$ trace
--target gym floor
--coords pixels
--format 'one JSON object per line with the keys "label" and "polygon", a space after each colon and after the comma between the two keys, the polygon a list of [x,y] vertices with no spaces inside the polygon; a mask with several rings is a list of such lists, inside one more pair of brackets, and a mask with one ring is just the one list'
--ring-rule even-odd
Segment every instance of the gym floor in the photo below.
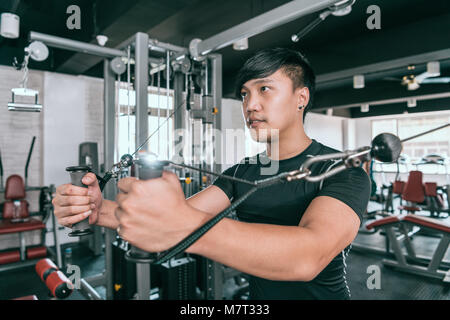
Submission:
{"label": "gym floor", "polygon": [[[381,262],[384,256],[380,254],[365,253],[352,249],[346,260],[347,268],[347,281],[351,294],[351,298],[357,300],[450,300],[450,283],[444,283],[440,281],[401,272],[385,267]],[[16,270],[0,273],[0,282],[5,289],[0,292],[0,300],[9,299],[34,294],[41,300],[51,299],[49,292],[36,273],[33,266]],[[94,256],[89,249],[82,245],[76,244],[67,244],[62,246],[62,253],[67,246],[71,246],[73,251],[73,264],[79,265],[82,271],[82,277],[87,277],[101,273],[104,268],[104,255]],[[415,235],[412,241],[418,255],[429,257],[440,239],[421,235]],[[374,234],[359,234],[353,243],[374,248],[385,249],[385,237],[378,232]],[[380,266],[381,274],[381,288],[369,290],[367,286],[367,280],[370,275],[366,269],[372,265]],[[85,300],[85,297],[75,290],[66,300]],[[224,291],[226,299],[232,297],[232,282],[230,282]],[[95,288],[101,296],[105,297],[106,291],[104,287]],[[377,209],[380,204],[370,203],[369,209]],[[443,260],[450,261],[450,249]],[[449,217],[445,220],[450,221]]]}

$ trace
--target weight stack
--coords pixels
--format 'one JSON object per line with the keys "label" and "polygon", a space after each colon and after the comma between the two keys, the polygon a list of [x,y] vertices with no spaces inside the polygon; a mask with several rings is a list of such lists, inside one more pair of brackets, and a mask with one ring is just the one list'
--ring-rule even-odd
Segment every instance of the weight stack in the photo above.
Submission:
{"label": "weight stack", "polygon": [[132,299],[136,291],[136,265],[133,263],[125,259],[125,254],[128,250],[128,244],[120,239],[112,243],[112,247],[113,273],[113,300],[127,300]]}
{"label": "weight stack", "polygon": [[196,292],[196,263],[195,259],[186,256],[185,258],[175,259],[162,264],[161,267],[161,275],[162,287],[160,290],[161,299],[166,300],[193,300],[197,299]]}

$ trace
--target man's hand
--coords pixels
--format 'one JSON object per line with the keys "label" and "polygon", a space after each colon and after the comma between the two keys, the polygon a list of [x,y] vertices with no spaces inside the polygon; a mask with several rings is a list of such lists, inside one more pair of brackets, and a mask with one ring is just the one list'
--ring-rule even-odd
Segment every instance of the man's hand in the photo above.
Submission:
{"label": "man's hand", "polygon": [[87,188],[78,187],[71,184],[66,184],[58,186],[56,190],[56,194],[52,201],[54,208],[54,213],[59,223],[64,226],[69,227],[76,223],[81,221],[89,216],[89,223],[93,224],[97,223],[99,214],[102,204],[102,196],[96,176],[92,173],[88,173],[83,177],[82,182],[89,187]]}
{"label": "man's hand", "polygon": [[143,181],[135,178],[124,178],[119,181],[118,186],[122,193],[119,193],[116,198],[118,206],[115,211],[116,218],[119,220],[119,235],[125,240],[145,251],[152,252],[161,252],[173,246],[189,234],[198,226],[201,224],[201,215],[194,214],[191,207],[187,203],[179,181],[177,176],[173,172],[164,171],[162,177]]}

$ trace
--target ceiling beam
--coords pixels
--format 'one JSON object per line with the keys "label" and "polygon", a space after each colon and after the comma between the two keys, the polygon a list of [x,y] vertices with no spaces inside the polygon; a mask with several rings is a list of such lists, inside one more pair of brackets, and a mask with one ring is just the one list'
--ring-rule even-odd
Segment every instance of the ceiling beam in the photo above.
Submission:
{"label": "ceiling beam", "polygon": [[218,50],[227,46],[241,39],[251,37],[292,21],[307,15],[329,7],[340,0],[296,0],[264,13],[204,40],[195,45],[194,50],[198,56],[205,55],[215,50]]}
{"label": "ceiling beam", "polygon": [[410,114],[417,113],[427,112],[446,111],[450,110],[450,98],[448,97],[446,98],[434,99],[417,101],[417,106],[412,108],[408,108],[405,102],[385,104],[386,105],[379,105],[373,106],[369,108],[369,112],[361,112],[359,107],[350,109],[351,117],[356,118],[379,116],[390,115],[396,115],[406,113]]}
{"label": "ceiling beam", "polygon": [[406,67],[409,65],[424,64],[431,61],[438,61],[450,59],[450,49],[444,49],[431,52],[390,60],[344,70],[318,75],[316,79],[317,88],[318,90],[332,87],[331,83],[335,84],[339,83],[344,84],[352,83],[354,75],[364,75],[366,81],[370,81],[380,79],[380,78],[389,76],[396,75],[400,72],[404,72]]}
{"label": "ceiling beam", "polygon": [[450,96],[449,90],[450,86],[447,84],[435,84],[423,85],[418,89],[413,91],[409,91],[403,86],[399,84],[395,85],[389,83],[377,82],[363,89],[343,88],[334,89],[321,91],[316,93],[314,99],[314,110],[325,110],[329,108],[345,108],[358,107],[362,104],[377,105],[388,104],[405,101],[409,98],[415,98],[418,100],[436,99]]}

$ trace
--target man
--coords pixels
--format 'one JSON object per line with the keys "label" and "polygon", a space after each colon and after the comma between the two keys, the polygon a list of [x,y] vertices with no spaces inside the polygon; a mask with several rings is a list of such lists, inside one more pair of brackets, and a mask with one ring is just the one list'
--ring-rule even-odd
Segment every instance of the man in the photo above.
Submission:
{"label": "man", "polygon": [[[301,180],[260,189],[239,206],[236,211],[238,220],[224,218],[186,251],[201,255],[241,271],[250,275],[250,299],[350,299],[350,294],[345,277],[345,259],[351,243],[356,236],[369,198],[370,186],[367,174],[360,168],[351,168],[319,183],[312,183]],[[69,226],[89,216],[90,223],[116,229],[121,237],[141,249],[152,252],[159,252],[169,249],[201,225],[230,205],[230,201],[246,192],[249,186],[220,178],[207,188],[186,200],[176,174],[164,172],[162,178],[143,181],[128,177],[119,181],[118,186],[122,193],[118,194],[116,202],[103,200],[94,174],[87,174],[82,181],[89,186],[88,190],[70,185],[59,186],[54,201],[55,213],[60,224]],[[306,59],[299,53],[290,49],[276,48],[261,51],[247,61],[238,74],[237,91],[243,102],[243,114],[255,140],[266,141],[266,152],[226,170],[224,174],[248,180],[257,180],[269,177],[261,170],[276,163],[279,169],[275,174],[298,169],[309,156],[337,152],[306,136],[302,122],[307,111],[311,107],[314,90],[314,74]],[[332,164],[327,162],[314,164],[310,169],[314,175],[329,169]]]}

